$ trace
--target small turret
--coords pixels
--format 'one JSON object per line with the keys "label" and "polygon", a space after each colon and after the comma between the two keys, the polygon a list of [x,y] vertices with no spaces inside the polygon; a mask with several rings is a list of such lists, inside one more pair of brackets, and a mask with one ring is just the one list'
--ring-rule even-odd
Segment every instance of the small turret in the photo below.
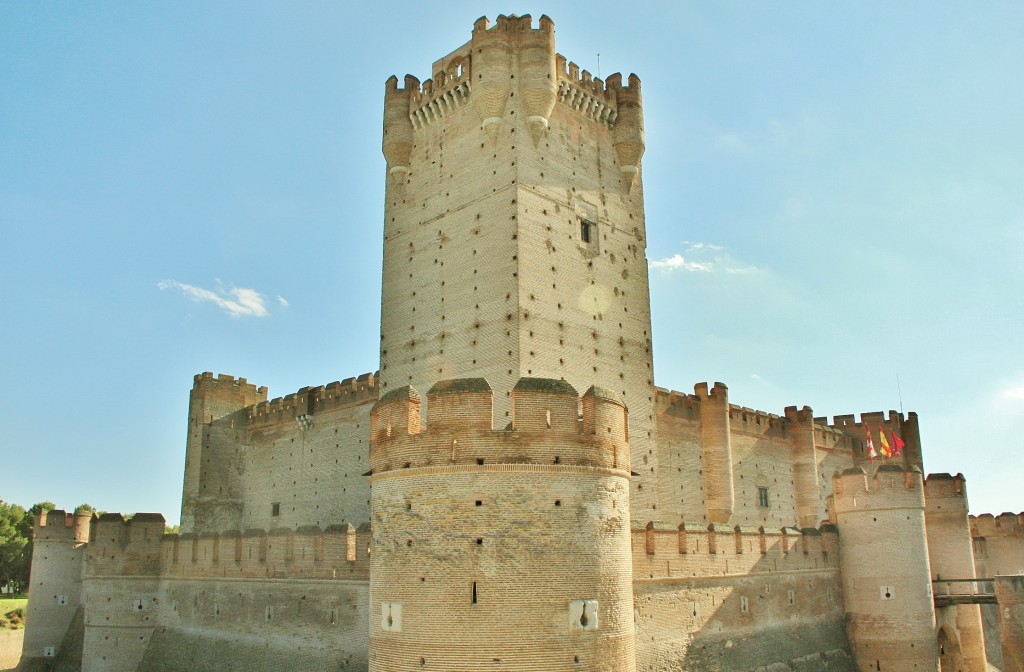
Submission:
{"label": "small turret", "polygon": [[385,88],[384,119],[382,149],[387,162],[388,170],[392,183],[397,186],[403,183],[408,173],[413,143],[413,126],[410,116],[410,98],[412,94],[419,91],[420,81],[411,75],[405,75],[405,88],[399,89],[397,77],[393,76],[387,80]]}
{"label": "small turret", "polygon": [[788,433],[790,437],[797,520],[801,528],[815,527],[820,523],[821,515],[818,493],[819,489],[815,440],[815,427],[812,408],[805,406],[799,411],[795,405],[785,408],[785,417],[789,426]]}
{"label": "small turret", "polygon": [[700,420],[704,478],[705,498],[708,514],[708,520],[713,523],[728,523],[733,513],[735,503],[728,395],[728,387],[717,381],[709,392],[707,382],[695,384],[695,394],[700,400]]}
{"label": "small turret", "polygon": [[535,146],[548,127],[550,116],[556,102],[557,88],[557,80],[555,60],[554,23],[546,15],[540,17],[540,30],[527,30],[521,37],[518,59],[519,63],[519,89],[523,111]]}
{"label": "small turret", "polygon": [[645,138],[640,79],[634,74],[630,74],[628,79],[629,85],[623,87],[621,74],[617,73],[608,78],[606,84],[609,89],[615,91],[617,100],[617,116],[614,127],[614,145],[619,161],[619,167],[626,185],[627,191],[629,191],[639,171],[641,158],[645,150]]}
{"label": "small turret", "polygon": [[498,16],[496,29],[489,30],[489,21],[485,16],[475,21],[472,40],[473,75],[471,101],[481,121],[481,126],[494,144],[504,116],[507,103],[511,92],[512,44],[515,34],[511,29],[514,24],[507,16]]}

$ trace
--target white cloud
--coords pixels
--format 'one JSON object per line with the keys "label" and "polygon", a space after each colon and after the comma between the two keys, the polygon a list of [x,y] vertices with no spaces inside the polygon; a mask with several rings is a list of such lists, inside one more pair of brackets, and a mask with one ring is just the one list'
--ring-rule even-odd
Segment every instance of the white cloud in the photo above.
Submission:
{"label": "white cloud", "polygon": [[650,262],[650,267],[668,271],[682,270],[691,271],[710,272],[712,269],[711,265],[707,263],[688,261],[678,253],[670,257],[659,260],[654,260]]}
{"label": "white cloud", "polygon": [[677,271],[702,272],[720,272],[730,274],[743,274],[756,272],[761,269],[755,266],[741,263],[737,260],[720,244],[699,242],[683,241],[687,247],[684,251],[662,259],[653,260],[649,263],[651,268],[660,270],[665,273],[671,273]]}
{"label": "white cloud", "polygon": [[1001,396],[1007,399],[1024,400],[1024,385],[1019,387],[1011,388],[1004,389]]}
{"label": "white cloud", "polygon": [[289,307],[290,305],[288,301],[283,297],[279,295],[276,298],[276,299],[279,305],[285,308]]}
{"label": "white cloud", "polygon": [[171,289],[178,289],[187,297],[196,302],[211,302],[225,311],[230,317],[237,318],[242,316],[267,317],[269,313],[266,308],[265,297],[253,289],[232,287],[224,290],[218,279],[216,288],[212,290],[183,283],[173,280],[163,280],[158,283],[158,287],[162,290]]}

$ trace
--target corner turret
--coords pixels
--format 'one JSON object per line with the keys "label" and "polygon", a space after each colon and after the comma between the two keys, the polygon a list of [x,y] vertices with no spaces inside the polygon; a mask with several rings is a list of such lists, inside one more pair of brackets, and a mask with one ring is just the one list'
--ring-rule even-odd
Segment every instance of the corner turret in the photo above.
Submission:
{"label": "corner turret", "polygon": [[388,171],[392,184],[399,186],[404,183],[409,168],[413,142],[413,125],[410,114],[410,102],[412,94],[419,91],[420,85],[419,80],[410,75],[406,75],[404,88],[399,89],[397,77],[393,76],[388,79],[385,85],[384,117],[382,150],[387,162]]}
{"label": "corner turret", "polygon": [[58,655],[70,625],[82,602],[82,582],[87,544],[93,519],[92,513],[80,512],[72,514],[59,509],[38,513],[33,522],[33,547],[30,576],[30,596],[26,621],[32,625],[25,630],[22,659],[24,665],[32,665],[26,661],[38,658],[50,658]]}
{"label": "corner turret", "polygon": [[617,103],[617,116],[614,128],[614,145],[619,161],[619,167],[629,191],[640,169],[640,162],[645,150],[645,137],[640,79],[636,74],[630,74],[628,78],[628,86],[622,86],[622,74],[616,73],[609,77],[606,82],[608,89],[615,92]]}
{"label": "corner turret", "polygon": [[245,407],[267,400],[267,388],[254,386],[245,379],[223,374],[216,376],[210,371],[195,375],[190,397],[181,518],[181,529],[186,532],[195,529],[227,529],[237,525],[241,505],[236,460],[237,454],[233,447],[234,425],[243,426],[246,421]]}

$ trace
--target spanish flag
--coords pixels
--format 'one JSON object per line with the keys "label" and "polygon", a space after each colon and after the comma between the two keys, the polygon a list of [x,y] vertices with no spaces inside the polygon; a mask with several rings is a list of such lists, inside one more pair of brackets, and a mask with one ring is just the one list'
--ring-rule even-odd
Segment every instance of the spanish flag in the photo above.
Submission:
{"label": "spanish flag", "polygon": [[879,428],[879,432],[880,442],[879,440],[881,454],[887,458],[894,456],[886,437],[884,429]]}

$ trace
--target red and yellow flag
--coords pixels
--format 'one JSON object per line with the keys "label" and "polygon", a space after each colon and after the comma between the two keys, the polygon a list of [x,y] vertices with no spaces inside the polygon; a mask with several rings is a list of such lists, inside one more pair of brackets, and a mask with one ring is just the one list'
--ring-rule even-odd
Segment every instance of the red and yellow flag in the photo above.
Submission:
{"label": "red and yellow flag", "polygon": [[879,428],[879,434],[880,442],[879,440],[880,450],[881,454],[885,457],[888,458],[893,456],[893,454],[887,439],[884,429]]}

